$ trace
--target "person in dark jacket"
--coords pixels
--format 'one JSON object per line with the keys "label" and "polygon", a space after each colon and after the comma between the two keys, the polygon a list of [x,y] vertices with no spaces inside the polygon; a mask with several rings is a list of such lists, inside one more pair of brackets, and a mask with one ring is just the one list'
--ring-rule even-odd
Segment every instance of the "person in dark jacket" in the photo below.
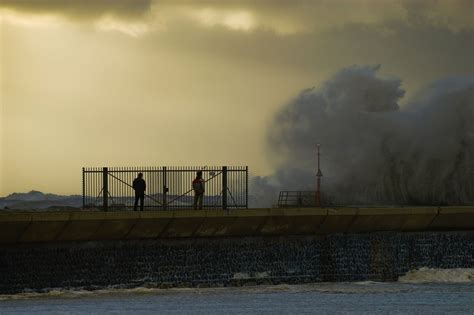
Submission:
{"label": "person in dark jacket", "polygon": [[194,201],[193,206],[194,210],[198,210],[197,209],[201,210],[203,205],[203,198],[205,189],[204,188],[204,180],[202,177],[202,171],[198,171],[196,174],[196,178],[193,180],[192,184],[194,192]]}
{"label": "person in dark jacket", "polygon": [[143,211],[144,203],[144,198],[146,187],[146,183],[144,179],[143,180],[143,175],[142,173],[138,173],[137,179],[136,177],[133,182],[133,186],[132,186],[135,191],[135,196],[134,211],[138,211],[137,210],[138,201],[140,200],[140,211]]}

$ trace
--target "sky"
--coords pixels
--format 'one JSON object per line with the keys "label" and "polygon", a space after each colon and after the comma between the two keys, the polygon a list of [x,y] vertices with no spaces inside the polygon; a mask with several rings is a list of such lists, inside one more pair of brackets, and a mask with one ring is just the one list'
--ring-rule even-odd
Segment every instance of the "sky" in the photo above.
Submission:
{"label": "sky", "polygon": [[57,0],[0,0],[0,196],[33,190],[63,194],[81,193],[81,169],[85,166],[238,165],[248,165],[253,175],[271,175],[275,167],[268,145],[268,131],[278,111],[305,89],[316,87],[339,70],[354,65],[381,65],[380,72],[383,76],[401,78],[405,93],[401,106],[425,86],[441,78],[474,75],[474,0],[365,0],[247,1]]}

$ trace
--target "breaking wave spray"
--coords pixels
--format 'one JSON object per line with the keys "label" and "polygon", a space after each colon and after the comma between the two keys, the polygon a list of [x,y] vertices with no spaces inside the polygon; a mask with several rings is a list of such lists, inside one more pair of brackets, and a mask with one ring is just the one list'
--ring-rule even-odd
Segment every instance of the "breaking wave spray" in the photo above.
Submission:
{"label": "breaking wave spray", "polygon": [[268,151],[275,170],[273,176],[252,178],[251,186],[254,197],[253,206],[268,206],[275,202],[279,190],[315,190],[315,150],[317,142],[322,144],[323,184],[323,199],[327,204],[448,205],[474,204],[474,77],[451,78],[438,81],[417,94],[407,105],[400,107],[399,102],[405,93],[401,86],[401,80],[396,78],[383,78],[378,75],[379,66],[354,66],[340,71],[318,88],[304,90],[276,114],[268,132]]}

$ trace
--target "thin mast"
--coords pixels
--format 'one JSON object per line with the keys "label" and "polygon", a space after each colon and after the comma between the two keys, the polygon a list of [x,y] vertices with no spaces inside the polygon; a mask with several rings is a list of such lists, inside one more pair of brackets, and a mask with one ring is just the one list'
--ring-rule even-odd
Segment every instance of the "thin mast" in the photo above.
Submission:
{"label": "thin mast", "polygon": [[317,208],[318,207],[321,207],[321,197],[320,199],[321,193],[321,181],[322,173],[320,169],[320,144],[317,144],[317,162],[318,166],[317,177],[317,183],[315,199]]}

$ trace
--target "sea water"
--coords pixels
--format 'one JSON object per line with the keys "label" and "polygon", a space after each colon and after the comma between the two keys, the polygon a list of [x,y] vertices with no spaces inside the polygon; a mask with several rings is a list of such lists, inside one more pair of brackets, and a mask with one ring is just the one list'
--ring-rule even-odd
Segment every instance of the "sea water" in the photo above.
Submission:
{"label": "sea water", "polygon": [[359,314],[378,313],[401,314],[474,314],[474,269],[436,269],[422,268],[408,273],[396,282],[383,282],[322,283],[295,285],[286,285],[216,288],[168,289],[145,288],[123,289],[106,289],[94,291],[51,289],[44,293],[25,293],[0,296],[0,314],[7,314],[297,314],[314,313],[325,314]]}

